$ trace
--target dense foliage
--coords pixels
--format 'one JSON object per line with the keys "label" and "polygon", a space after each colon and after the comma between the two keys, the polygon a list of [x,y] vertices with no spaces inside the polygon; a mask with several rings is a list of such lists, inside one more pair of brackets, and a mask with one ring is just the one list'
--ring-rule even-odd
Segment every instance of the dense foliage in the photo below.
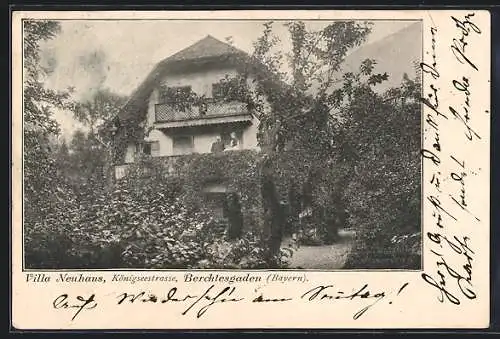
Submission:
{"label": "dense foliage", "polygon": [[59,132],[59,127],[53,116],[54,110],[70,107],[69,92],[58,92],[48,89],[44,85],[44,80],[47,75],[47,70],[41,67],[39,49],[41,44],[55,36],[59,30],[59,26],[56,22],[46,21],[23,21],[24,33],[23,50],[24,60],[23,109],[24,129],[23,133],[24,147],[24,197],[25,215],[32,219],[41,218],[56,205],[67,198],[64,188],[64,182],[58,175],[58,169],[54,162],[53,151],[56,144],[55,137]]}
{"label": "dense foliage", "polygon": [[384,96],[375,94],[366,80],[370,73],[365,71],[365,83],[358,76],[352,83],[353,91],[351,100],[343,111],[347,115],[344,127],[346,131],[346,138],[353,147],[355,158],[352,162],[354,167],[351,178],[344,194],[349,202],[350,221],[358,230],[358,238],[353,252],[347,263],[349,268],[419,268],[421,264],[421,237],[420,194],[421,166],[419,153],[420,145],[420,124],[421,112],[419,100],[420,92],[420,84],[405,77],[400,88],[392,88]]}
{"label": "dense foliage", "polygon": [[287,24],[293,48],[287,58],[289,71],[282,72],[283,56],[276,47],[281,40],[273,32],[273,22],[265,24],[264,33],[256,43],[254,57],[270,69],[273,79],[258,78],[253,106],[261,113],[260,141],[270,160],[269,175],[277,185],[278,180],[285,184],[284,192],[288,191],[289,204],[295,207],[288,217],[294,221],[306,214],[307,224],[299,223],[299,233],[307,235],[303,241],[317,243],[336,241],[338,227],[355,229],[358,235],[354,250],[348,262],[348,267],[419,267],[420,263],[420,127],[419,79],[414,80],[406,77],[399,88],[394,88],[383,94],[377,94],[373,87],[389,78],[390,74],[373,72],[377,60],[367,59],[360,64],[359,72],[342,74],[340,67],[347,50],[362,43],[370,30],[370,25],[354,22],[335,22],[318,31],[307,30],[302,22],[296,21]]}
{"label": "dense foliage", "polygon": [[[420,263],[420,125],[419,82],[406,77],[400,86],[380,95],[373,89],[391,75],[374,73],[375,60],[365,60],[357,73],[340,74],[340,66],[348,50],[361,44],[371,29],[367,23],[335,21],[316,31],[310,30],[300,21],[286,23],[293,50],[286,56],[278,48],[280,40],[273,32],[273,22],[265,23],[262,36],[255,42],[254,53],[237,79],[223,79],[219,85],[223,100],[239,100],[247,103],[260,119],[258,138],[262,150],[260,154],[245,152],[186,156],[177,158],[173,167],[153,158],[138,159],[125,179],[109,185],[112,162],[122,158],[129,140],[141,140],[148,134],[143,110],[127,121],[115,118],[125,99],[109,91],[100,89],[89,101],[70,103],[70,92],[59,93],[43,88],[44,69],[39,66],[39,42],[55,37],[58,30],[57,22],[27,21],[25,25],[25,65],[26,69],[24,118],[25,216],[24,230],[27,267],[60,268],[105,268],[114,267],[177,268],[263,268],[286,266],[291,253],[281,249],[284,232],[299,234],[298,243],[321,245],[337,242],[339,228],[353,228],[357,235],[353,250],[347,261],[347,268],[418,268]],[[209,182],[223,182],[238,198],[245,215],[245,232],[235,237],[228,234],[228,221],[205,209],[199,189]],[[68,144],[54,141],[59,131],[52,112],[57,108],[70,109],[89,132],[76,132]],[[206,99],[190,93],[169,93],[168,98],[186,109],[185,105],[200,105]]]}
{"label": "dense foliage", "polygon": [[88,193],[77,201],[69,201],[53,213],[49,214],[41,221],[26,229],[26,256],[28,265],[32,267],[55,268],[121,268],[125,267],[138,268],[247,268],[278,267],[286,264],[286,252],[282,253],[271,262],[267,260],[265,244],[259,232],[247,232],[237,241],[228,240],[226,221],[214,217],[210,212],[196,206],[190,206],[183,198],[183,180],[179,178],[160,178],[156,176],[146,176],[141,173],[142,166],[138,163],[137,168],[131,170],[126,179],[119,181],[112,192]]}

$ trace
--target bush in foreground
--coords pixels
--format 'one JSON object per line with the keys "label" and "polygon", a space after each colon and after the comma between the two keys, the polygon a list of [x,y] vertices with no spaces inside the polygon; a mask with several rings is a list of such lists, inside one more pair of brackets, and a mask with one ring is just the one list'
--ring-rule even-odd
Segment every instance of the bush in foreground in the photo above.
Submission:
{"label": "bush in foreground", "polygon": [[84,197],[69,204],[62,204],[53,212],[41,221],[35,222],[25,221],[25,245],[26,263],[28,268],[255,268],[280,267],[286,264],[285,257],[275,258],[270,263],[266,256],[266,247],[261,235],[255,232],[247,232],[237,241],[227,241],[225,221],[213,217],[210,212],[194,207],[190,209],[182,197],[182,184],[178,181],[154,178],[147,178],[139,181],[132,179],[119,182],[113,192],[90,192]]}

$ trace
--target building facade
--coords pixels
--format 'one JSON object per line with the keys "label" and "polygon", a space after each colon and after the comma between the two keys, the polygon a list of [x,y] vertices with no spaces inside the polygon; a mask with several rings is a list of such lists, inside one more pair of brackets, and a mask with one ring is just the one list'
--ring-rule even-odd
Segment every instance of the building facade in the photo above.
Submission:
{"label": "building facade", "polygon": [[142,116],[143,128],[148,131],[143,140],[129,140],[123,157],[116,168],[116,177],[120,178],[125,175],[126,165],[134,162],[139,154],[144,153],[153,157],[174,157],[192,154],[200,154],[220,151],[259,150],[257,139],[259,121],[252,110],[247,105],[238,90],[243,86],[252,86],[252,75],[246,77],[242,85],[240,76],[241,60],[245,53],[210,36],[207,37],[159,63],[153,71],[132,95],[120,115],[122,121],[130,117]]}
{"label": "building facade", "polygon": [[[159,163],[165,175],[170,177],[179,176],[187,178],[186,185],[195,185],[204,206],[221,216],[227,215],[228,204],[238,207],[236,213],[247,219],[258,213],[259,204],[256,200],[258,185],[253,185],[248,171],[260,150],[257,138],[260,121],[247,103],[246,97],[255,79],[248,71],[248,55],[228,44],[208,36],[198,42],[160,62],[133,93],[119,115],[122,135],[128,129],[140,127],[146,133],[125,138],[125,148],[115,160],[115,179],[119,180],[127,176],[129,169],[146,157]],[[253,218],[245,224],[255,224]]]}

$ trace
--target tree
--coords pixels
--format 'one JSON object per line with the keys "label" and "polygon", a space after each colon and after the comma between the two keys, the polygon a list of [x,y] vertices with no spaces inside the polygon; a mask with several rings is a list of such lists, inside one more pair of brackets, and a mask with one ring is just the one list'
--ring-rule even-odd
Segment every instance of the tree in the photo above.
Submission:
{"label": "tree", "polygon": [[[272,230],[270,238],[270,248],[279,248],[275,242],[281,242],[278,230],[285,225],[272,225],[272,223],[282,220],[283,211],[279,196],[287,195],[302,201],[288,202],[294,206],[291,216],[297,220],[297,209],[312,208],[316,224],[325,222],[326,206],[331,205],[331,200],[336,195],[320,193],[328,170],[335,161],[338,145],[335,128],[331,116],[333,105],[330,95],[333,87],[337,82],[341,64],[347,52],[362,43],[371,29],[369,24],[351,21],[333,22],[318,30],[308,29],[305,23],[300,21],[294,21],[284,24],[288,30],[292,48],[290,53],[283,55],[279,47],[280,38],[273,32],[274,22],[266,23],[261,37],[255,42],[253,57],[259,64],[264,65],[267,72],[259,73],[252,99],[252,104],[260,114],[259,141],[266,154],[266,170],[262,171],[266,188],[263,196],[264,206],[270,213],[268,228]],[[284,192],[280,193],[273,187],[278,182],[284,183]],[[324,227],[329,233],[333,227]],[[299,197],[296,191],[303,192]]]}
{"label": "tree", "polygon": [[45,88],[44,81],[48,71],[40,66],[40,47],[42,43],[55,37],[60,29],[59,23],[54,21],[36,20],[25,20],[23,24],[24,33],[23,37],[23,64],[24,68],[23,89],[24,148],[23,152],[24,164],[24,193],[27,218],[40,219],[61,200],[63,200],[61,182],[53,173],[57,173],[54,163],[53,153],[54,149],[54,139],[59,133],[59,127],[53,116],[54,109],[63,109],[71,107],[70,95],[69,91],[59,92]]}
{"label": "tree", "polygon": [[344,116],[341,125],[346,142],[352,147],[350,161],[355,170],[351,172],[352,176],[345,188],[351,216],[358,229],[358,241],[347,262],[348,268],[419,268],[420,232],[420,123],[421,114],[420,97],[420,82],[416,79],[411,79],[405,74],[399,87],[389,89],[386,93],[378,94],[373,90],[374,86],[387,78],[372,73],[373,63],[363,62],[358,73],[349,73],[345,75],[343,84],[335,93],[335,103]]}
{"label": "tree", "polygon": [[113,176],[112,171],[113,153],[114,149],[112,136],[117,124],[119,111],[125,102],[126,98],[110,91],[109,89],[101,88],[88,100],[84,100],[76,104],[74,110],[74,114],[75,118],[88,128],[89,132],[85,137],[80,134],[74,134],[73,146],[75,152],[73,156],[76,162],[80,164],[82,175],[87,178],[87,184],[91,179],[96,185],[105,184],[110,184]]}
{"label": "tree", "polygon": [[88,133],[81,130],[77,130],[73,134],[68,147],[68,154],[65,158],[61,155],[58,159],[58,166],[64,171],[66,178],[71,184],[76,194],[85,194],[86,191],[97,191],[101,188],[104,177],[103,170],[104,165],[103,162],[105,158],[102,151],[95,143]]}
{"label": "tree", "polygon": [[89,128],[90,134],[94,134],[98,132],[97,129],[106,122],[115,118],[126,101],[126,98],[113,92],[106,88],[101,88],[94,93],[90,99],[81,101],[75,105],[74,116],[77,120]]}
{"label": "tree", "polygon": [[24,122],[23,137],[23,158],[24,218],[23,222],[26,263],[28,267],[38,264],[44,265],[56,262],[65,256],[67,250],[72,245],[68,240],[66,226],[73,215],[69,212],[74,209],[74,196],[72,191],[57,165],[57,161],[66,157],[64,147],[60,146],[57,137],[59,133],[59,126],[54,117],[54,110],[59,109],[63,110],[73,107],[70,98],[70,91],[56,91],[45,88],[44,82],[46,77],[52,68],[42,68],[41,63],[40,51],[43,43],[55,37],[58,33],[60,28],[58,22],[41,20],[24,20],[23,25],[23,116]]}
{"label": "tree", "polygon": [[[356,268],[371,264],[368,253],[379,253],[380,249],[389,250],[395,249],[391,241],[394,236],[418,231],[419,222],[420,120],[420,83],[405,76],[400,86],[379,95],[372,88],[389,78],[389,74],[374,73],[376,60],[368,59],[361,62],[357,73],[342,74],[340,66],[348,50],[362,43],[370,31],[370,24],[349,21],[332,23],[317,31],[308,30],[305,24],[297,20],[287,24],[293,51],[283,56],[277,44],[281,41],[273,32],[273,22],[266,23],[262,35],[255,44],[254,58],[269,71],[258,77],[252,105],[261,113],[259,140],[266,154],[262,174],[266,188],[263,192],[264,208],[272,212],[266,219],[272,235],[277,226],[272,224],[283,214],[277,201],[285,195],[301,202],[288,201],[293,207],[290,220],[296,219],[297,208],[311,212],[311,226],[322,233],[324,241],[335,241],[336,228],[350,222],[359,228],[360,244],[369,250],[362,254],[368,262],[357,261]],[[418,248],[416,243],[399,249],[397,258],[404,258],[409,248]],[[280,236],[270,236],[269,247],[276,250]],[[395,260],[391,265],[401,268],[408,264]]]}

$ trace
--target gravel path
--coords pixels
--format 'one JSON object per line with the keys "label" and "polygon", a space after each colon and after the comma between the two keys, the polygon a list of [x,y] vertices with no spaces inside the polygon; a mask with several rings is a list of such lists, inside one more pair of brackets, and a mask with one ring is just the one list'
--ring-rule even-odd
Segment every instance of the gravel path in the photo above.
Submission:
{"label": "gravel path", "polygon": [[[341,269],[343,266],[352,247],[354,235],[353,232],[347,231],[339,231],[340,241],[337,243],[332,245],[318,246],[302,246],[297,250],[294,253],[290,263],[290,268],[318,269]],[[290,240],[287,239],[282,242],[286,247]]]}

